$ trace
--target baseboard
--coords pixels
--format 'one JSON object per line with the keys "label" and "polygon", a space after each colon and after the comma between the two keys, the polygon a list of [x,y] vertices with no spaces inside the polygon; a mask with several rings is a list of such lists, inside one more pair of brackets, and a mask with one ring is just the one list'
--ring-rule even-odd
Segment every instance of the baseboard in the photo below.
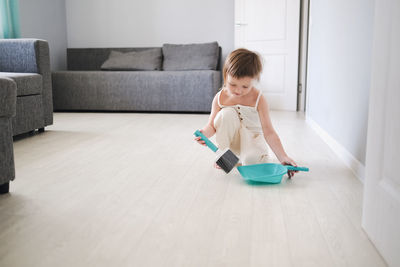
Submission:
{"label": "baseboard", "polygon": [[345,165],[349,167],[362,183],[364,183],[365,171],[365,166],[360,162],[344,147],[339,143],[324,130],[314,120],[308,116],[306,116],[306,121],[308,124],[321,138],[333,151],[345,164]]}

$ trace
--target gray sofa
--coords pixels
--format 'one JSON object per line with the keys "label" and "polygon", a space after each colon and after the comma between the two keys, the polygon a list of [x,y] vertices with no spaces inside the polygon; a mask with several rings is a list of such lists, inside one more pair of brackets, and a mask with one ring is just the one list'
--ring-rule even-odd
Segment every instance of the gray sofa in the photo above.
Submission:
{"label": "gray sofa", "polygon": [[12,121],[13,135],[17,135],[38,129],[43,132],[45,127],[53,123],[53,108],[50,67],[49,48],[47,41],[36,39],[0,39],[0,78],[5,77],[10,78],[15,81],[17,88],[17,96],[16,115]]}
{"label": "gray sofa", "polygon": [[[213,97],[221,85],[221,73],[219,66],[221,51],[216,42],[205,44],[173,45],[164,44],[163,47],[133,48],[67,48],[68,71],[52,72],[54,103],[54,109],[60,111],[84,110],[89,111],[143,111],[196,112],[210,112]],[[126,53],[125,62],[130,54],[138,55],[152,49],[155,53],[159,49],[161,65],[151,69],[143,61],[144,69],[140,69],[140,63],[134,63],[133,69],[126,69],[102,70],[102,67],[109,58],[112,51]]]}
{"label": "gray sofa", "polygon": [[0,194],[8,193],[9,189],[9,181],[14,180],[15,174],[13,151],[13,143],[12,120],[16,113],[17,85],[14,81],[8,78],[0,78]]}

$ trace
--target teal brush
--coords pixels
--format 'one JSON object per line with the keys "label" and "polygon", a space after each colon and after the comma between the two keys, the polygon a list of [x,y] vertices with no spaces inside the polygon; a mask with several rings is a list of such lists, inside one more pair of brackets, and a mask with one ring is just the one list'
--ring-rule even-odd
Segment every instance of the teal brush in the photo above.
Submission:
{"label": "teal brush", "polygon": [[193,134],[196,136],[201,138],[209,148],[217,154],[216,164],[222,168],[226,173],[228,173],[235,167],[239,160],[239,159],[231,150],[227,149],[221,150],[216,146],[203,134],[198,130]]}

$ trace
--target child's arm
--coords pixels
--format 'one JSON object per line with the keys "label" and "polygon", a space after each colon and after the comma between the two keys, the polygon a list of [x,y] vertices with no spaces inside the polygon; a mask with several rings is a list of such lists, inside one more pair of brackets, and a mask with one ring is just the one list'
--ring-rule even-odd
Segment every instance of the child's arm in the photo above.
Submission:
{"label": "child's arm", "polygon": [[285,152],[279,137],[273,128],[269,113],[269,108],[266,99],[262,96],[259,101],[258,110],[264,136],[265,139],[277,157],[281,164],[289,164],[294,166],[298,166]]}
{"label": "child's arm", "polygon": [[[214,125],[214,120],[217,114],[221,109],[218,104],[218,94],[216,94],[213,100],[212,105],[211,112],[207,123],[200,131],[208,138],[212,137],[215,133],[216,131]],[[205,145],[205,143],[200,137],[196,137],[195,140],[200,143],[200,144]]]}

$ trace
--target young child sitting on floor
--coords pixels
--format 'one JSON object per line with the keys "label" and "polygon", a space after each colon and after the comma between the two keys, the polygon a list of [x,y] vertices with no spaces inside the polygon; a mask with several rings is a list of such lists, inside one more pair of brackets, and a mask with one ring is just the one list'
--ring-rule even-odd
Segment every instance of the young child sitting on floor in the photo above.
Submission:
{"label": "young child sitting on floor", "polygon": [[[234,153],[239,156],[242,165],[258,164],[267,162],[268,144],[275,154],[281,164],[298,166],[286,153],[279,138],[272,125],[269,113],[268,103],[260,90],[254,88],[254,83],[259,80],[262,69],[262,64],[259,55],[246,49],[241,48],[233,51],[228,55],[223,68],[223,75],[224,83],[222,88],[215,96],[212,103],[212,107],[208,122],[200,131],[208,138],[216,134],[216,141],[220,149],[229,148]],[[205,142],[199,136],[194,139],[200,144],[205,145]],[[294,171],[289,171],[289,177],[294,176]]]}

